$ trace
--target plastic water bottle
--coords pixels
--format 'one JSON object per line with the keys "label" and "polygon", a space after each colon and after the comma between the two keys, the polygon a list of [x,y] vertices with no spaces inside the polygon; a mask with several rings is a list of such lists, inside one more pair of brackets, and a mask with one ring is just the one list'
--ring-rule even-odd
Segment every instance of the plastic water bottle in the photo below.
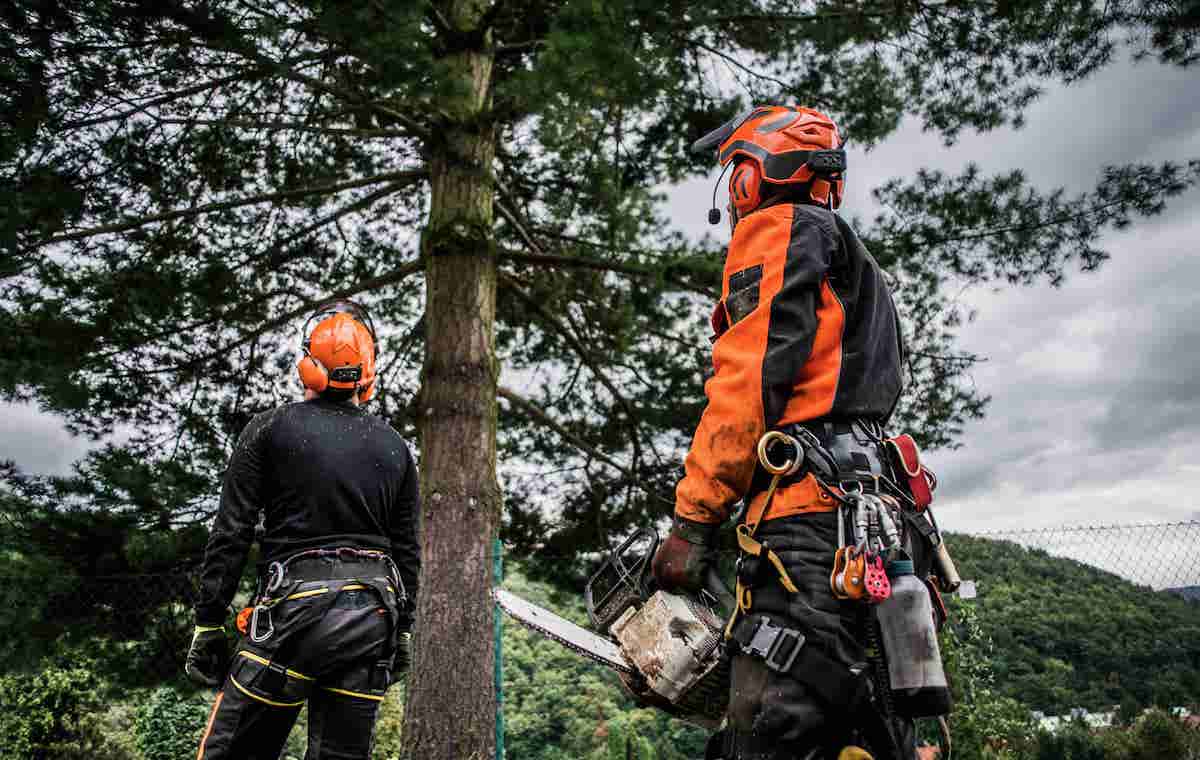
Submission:
{"label": "plastic water bottle", "polygon": [[934,623],[933,610],[928,588],[914,575],[912,560],[894,560],[888,564],[887,572],[892,584],[890,597],[876,607],[886,659],[893,702],[897,713],[909,717],[931,717],[950,713],[951,698],[942,663]]}

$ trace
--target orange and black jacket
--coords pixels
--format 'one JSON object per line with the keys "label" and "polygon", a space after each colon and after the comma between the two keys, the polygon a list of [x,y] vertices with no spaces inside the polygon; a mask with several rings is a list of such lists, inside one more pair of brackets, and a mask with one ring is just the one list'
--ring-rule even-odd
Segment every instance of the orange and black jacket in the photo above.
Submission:
{"label": "orange and black jacket", "polygon": [[[901,392],[903,347],[897,311],[880,269],[850,227],[833,212],[813,205],[783,203],[756,210],[737,223],[725,264],[721,300],[714,313],[714,374],[704,386],[708,401],[685,463],[685,475],[676,489],[676,515],[696,522],[714,523],[726,520],[734,503],[746,494],[756,471],[756,442],[766,430],[813,420],[862,418],[887,421]],[[778,491],[767,518],[809,511],[830,511],[834,505],[810,476]]]}

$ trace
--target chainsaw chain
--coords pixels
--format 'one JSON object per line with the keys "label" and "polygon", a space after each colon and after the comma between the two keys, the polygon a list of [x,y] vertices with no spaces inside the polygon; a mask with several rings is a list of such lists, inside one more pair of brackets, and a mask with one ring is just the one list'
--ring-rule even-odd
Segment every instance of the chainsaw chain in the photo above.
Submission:
{"label": "chainsaw chain", "polygon": [[628,665],[620,665],[586,649],[581,647],[548,629],[536,625],[510,612],[504,605],[500,604],[501,609],[510,617],[523,626],[541,635],[546,638],[554,641],[565,648],[574,652],[607,668],[631,675],[635,674],[634,669]]}

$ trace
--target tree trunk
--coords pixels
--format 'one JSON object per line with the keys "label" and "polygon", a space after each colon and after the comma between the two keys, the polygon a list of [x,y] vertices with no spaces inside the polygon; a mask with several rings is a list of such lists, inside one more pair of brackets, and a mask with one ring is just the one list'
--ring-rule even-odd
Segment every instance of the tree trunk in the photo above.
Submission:
{"label": "tree trunk", "polygon": [[422,580],[417,605],[413,667],[410,674],[401,757],[410,760],[492,760],[495,753],[496,700],[493,685],[492,539],[498,533],[501,499],[495,473],[498,369],[494,349],[496,278],[492,175],[494,128],[489,111],[492,58],[490,31],[479,29],[487,3],[476,0],[451,0],[436,5],[445,43],[442,74],[446,89],[433,97],[440,121],[428,146],[432,188],[429,221],[421,241],[426,263],[426,354],[419,397],[422,497]]}

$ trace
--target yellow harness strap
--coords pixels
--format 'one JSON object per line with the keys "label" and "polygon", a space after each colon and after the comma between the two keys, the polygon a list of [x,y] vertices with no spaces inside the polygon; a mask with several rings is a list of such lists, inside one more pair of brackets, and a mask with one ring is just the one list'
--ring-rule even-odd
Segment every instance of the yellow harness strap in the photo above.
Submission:
{"label": "yellow harness strap", "polygon": [[[736,527],[737,540],[741,551],[755,557],[761,557],[764,553],[764,546],[752,537],[767,513],[778,485],[784,473],[780,472],[773,475],[764,499],[760,507],[749,511],[744,522]],[[737,620],[741,614],[748,613],[752,605],[751,589],[745,587],[740,576],[736,578],[735,593],[737,605],[733,611],[725,628],[724,635],[726,639],[730,638]],[[765,554],[766,558],[776,569],[782,584],[789,593],[798,593],[798,589],[788,574],[781,560],[773,550],[766,549]]]}

